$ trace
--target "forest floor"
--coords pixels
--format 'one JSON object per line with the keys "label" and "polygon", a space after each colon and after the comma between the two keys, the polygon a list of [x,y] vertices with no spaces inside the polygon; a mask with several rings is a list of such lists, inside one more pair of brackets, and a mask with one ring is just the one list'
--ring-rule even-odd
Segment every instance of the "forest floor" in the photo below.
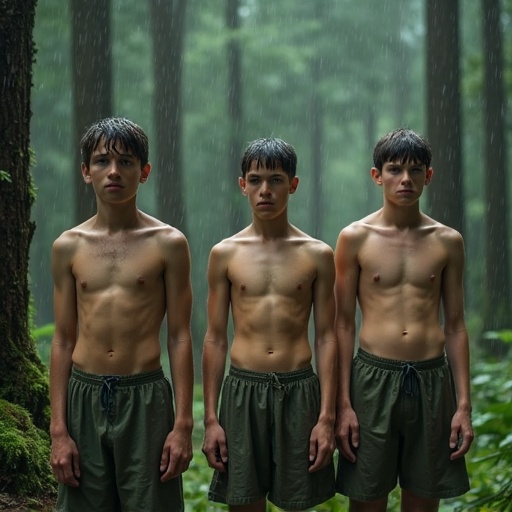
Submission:
{"label": "forest floor", "polygon": [[53,512],[55,505],[55,496],[51,495],[39,498],[37,505],[33,500],[28,500],[18,496],[8,495],[10,494],[0,493],[0,511],[4,512]]}

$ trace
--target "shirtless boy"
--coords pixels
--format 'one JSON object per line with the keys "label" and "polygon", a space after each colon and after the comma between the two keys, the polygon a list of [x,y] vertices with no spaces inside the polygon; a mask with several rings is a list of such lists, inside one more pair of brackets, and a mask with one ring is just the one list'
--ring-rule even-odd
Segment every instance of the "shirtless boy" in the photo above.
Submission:
{"label": "shirtless boy", "polygon": [[[250,144],[242,159],[239,185],[252,210],[252,223],[240,232],[212,247],[208,270],[208,327],[204,342],[203,369],[205,412],[205,435],[203,449],[209,464],[215,471],[209,494],[210,500],[229,504],[230,511],[261,512],[266,511],[266,498],[280,508],[288,510],[305,510],[334,496],[334,470],[333,466],[336,371],[336,345],[334,331],[334,262],[332,250],[326,244],[307,235],[288,222],[287,211],[289,196],[297,190],[296,166],[297,158],[293,147],[279,139],[259,139]],[[230,356],[231,365],[222,388],[228,345],[227,327],[230,308],[234,327]],[[308,337],[308,324],[312,307],[314,314],[315,350],[317,375],[311,367],[312,353]],[[217,411],[221,386],[222,396],[219,417]]]}
{"label": "shirtless boy", "polygon": [[[52,345],[50,369],[52,468],[59,482],[58,511],[102,512],[125,511],[183,511],[181,475],[187,468],[192,456],[191,442],[193,373],[190,325],[191,305],[190,260],[187,240],[181,232],[140,211],[136,205],[137,186],[147,180],[151,167],[148,161],[148,139],[140,127],[123,118],[109,118],[97,122],[88,129],[81,142],[83,180],[95,189],[97,214],[78,226],[63,233],[53,244],[52,267],[54,283],[55,334]],[[159,334],[165,315],[167,319],[167,344],[173,391],[161,368]]]}
{"label": "shirtless boy", "polygon": [[[337,313],[336,325],[339,349],[340,385],[338,392],[336,433],[341,453],[337,478],[337,490],[350,498],[350,511],[386,511],[387,496],[400,478],[402,511],[437,511],[440,499],[464,494],[469,488],[463,455],[468,451],[473,438],[469,384],[469,348],[463,310],[463,283],[464,249],[461,234],[421,213],[419,202],[423,189],[432,180],[431,147],[421,136],[409,130],[399,129],[384,136],[376,145],[371,176],[383,193],[383,208],[341,230],[335,251],[336,275],[335,289]],[[353,361],[354,349],[356,301],[360,304],[362,318],[357,355]],[[439,324],[441,303],[443,308],[444,325]]]}

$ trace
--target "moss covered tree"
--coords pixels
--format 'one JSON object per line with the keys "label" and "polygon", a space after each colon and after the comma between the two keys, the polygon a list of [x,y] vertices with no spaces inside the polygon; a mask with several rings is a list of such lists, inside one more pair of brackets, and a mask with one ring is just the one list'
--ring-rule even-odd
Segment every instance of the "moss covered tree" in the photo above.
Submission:
{"label": "moss covered tree", "polygon": [[30,173],[30,102],[32,67],[35,52],[32,38],[36,0],[0,0],[0,259],[1,263],[0,284],[0,489],[8,492],[35,495],[44,489],[49,480],[47,427],[49,410],[48,381],[45,369],[38,356],[30,331],[28,271],[29,248],[35,227],[30,217],[34,194]]}

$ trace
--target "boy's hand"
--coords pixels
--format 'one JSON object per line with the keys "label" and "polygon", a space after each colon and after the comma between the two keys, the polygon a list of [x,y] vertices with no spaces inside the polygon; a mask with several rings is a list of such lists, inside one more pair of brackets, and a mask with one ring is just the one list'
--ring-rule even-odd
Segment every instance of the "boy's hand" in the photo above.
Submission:
{"label": "boy's hand", "polygon": [[71,487],[79,487],[80,470],[79,465],[79,454],[76,444],[70,436],[67,434],[60,436],[52,436],[51,455],[51,464],[53,472],[58,481]]}
{"label": "boy's hand", "polygon": [[209,466],[221,472],[225,472],[227,468],[228,456],[228,452],[225,431],[218,423],[205,427],[205,433],[202,450],[207,459]]}
{"label": "boy's hand", "polygon": [[342,455],[351,462],[355,462],[356,458],[355,451],[359,444],[359,426],[356,414],[352,407],[347,407],[338,412],[336,424],[336,438],[338,448]]}
{"label": "boy's hand", "polygon": [[168,435],[165,441],[162,453],[160,465],[160,470],[162,474],[161,479],[161,483],[178,476],[187,470],[192,457],[192,447],[191,432],[187,432],[174,429]]}
{"label": "boy's hand", "polygon": [[309,472],[311,473],[319,470],[325,467],[331,460],[335,447],[334,431],[333,430],[332,424],[318,422],[311,432],[310,441],[309,459],[310,463]]}
{"label": "boy's hand", "polygon": [[471,418],[469,412],[457,410],[453,417],[451,425],[450,447],[453,451],[449,457],[452,461],[465,455],[468,451],[474,438],[474,434],[471,423]]}

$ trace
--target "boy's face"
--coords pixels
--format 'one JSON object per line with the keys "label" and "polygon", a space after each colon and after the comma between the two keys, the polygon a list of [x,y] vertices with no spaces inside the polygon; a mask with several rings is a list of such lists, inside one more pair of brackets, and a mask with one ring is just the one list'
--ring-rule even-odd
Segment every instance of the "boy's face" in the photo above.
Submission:
{"label": "boy's face", "polygon": [[288,197],[296,191],[298,184],[298,177],[290,179],[279,163],[275,168],[271,169],[264,167],[258,167],[258,162],[253,160],[245,176],[239,179],[239,185],[242,192],[248,199],[254,215],[267,219],[272,218],[283,212],[286,208],[288,203]]}
{"label": "boy's face", "polygon": [[406,205],[418,201],[423,191],[424,186],[429,184],[432,178],[433,172],[432,168],[427,169],[426,165],[410,161],[404,162],[397,161],[395,162],[386,162],[380,171],[374,167],[371,171],[372,177],[376,184],[383,187],[383,193],[385,198],[396,204],[402,204]]}
{"label": "boy's face", "polygon": [[149,163],[142,169],[139,159],[133,155],[132,151],[121,144],[117,142],[108,148],[104,140],[100,140],[97,146],[91,155],[89,166],[82,162],[82,174],[85,182],[92,184],[98,196],[103,197],[109,200],[120,200],[132,197],[136,193],[139,183],[143,183],[147,180],[151,167]]}

